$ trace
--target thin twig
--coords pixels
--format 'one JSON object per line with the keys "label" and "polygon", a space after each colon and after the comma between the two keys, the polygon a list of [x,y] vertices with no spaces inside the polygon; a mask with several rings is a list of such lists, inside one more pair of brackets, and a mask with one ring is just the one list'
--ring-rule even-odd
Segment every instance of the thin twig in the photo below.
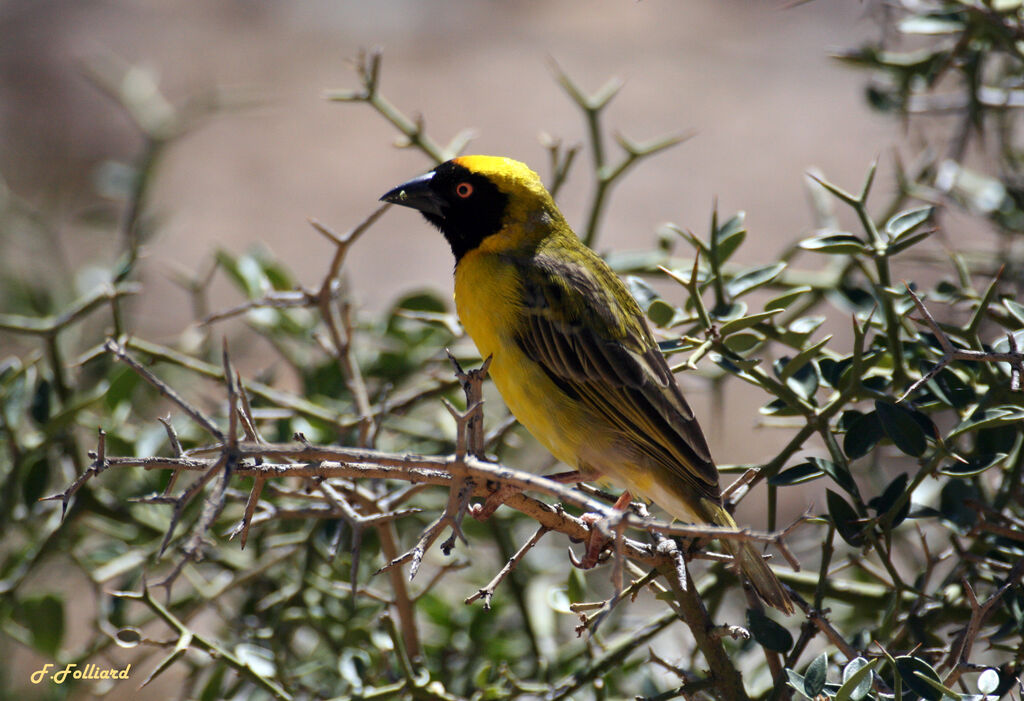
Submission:
{"label": "thin twig", "polygon": [[124,347],[112,338],[105,341],[104,348],[122,362],[126,364],[157,390],[162,395],[168,398],[173,402],[219,442],[223,442],[224,438],[222,431],[206,415],[183,399],[177,392],[131,356]]}
{"label": "thin twig", "polygon": [[927,325],[939,343],[942,350],[942,357],[926,374],[914,382],[901,396],[897,401],[898,403],[903,401],[921,386],[930,380],[954,360],[961,360],[977,362],[1002,362],[1009,363],[1013,369],[1011,376],[1011,389],[1020,390],[1020,378],[1024,371],[1024,354],[1017,349],[1015,340],[1010,333],[1008,352],[982,351],[958,348],[952,342],[946,333],[935,320],[918,296],[908,284],[906,290],[922,317],[919,321]]}
{"label": "thin twig", "polygon": [[549,530],[542,524],[534,534],[505,564],[502,568],[487,585],[465,599],[464,604],[470,604],[483,597],[483,606],[485,610],[490,610],[492,597],[497,586],[507,577],[529,550],[533,548]]}

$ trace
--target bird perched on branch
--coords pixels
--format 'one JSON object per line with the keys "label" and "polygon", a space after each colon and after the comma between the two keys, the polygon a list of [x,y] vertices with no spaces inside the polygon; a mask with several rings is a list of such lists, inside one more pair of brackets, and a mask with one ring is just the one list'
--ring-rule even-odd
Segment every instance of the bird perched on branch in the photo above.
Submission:
{"label": "bird perched on branch", "polygon": [[[483,357],[493,356],[489,373],[512,413],[555,457],[579,471],[584,479],[604,479],[627,489],[617,505],[621,508],[633,494],[649,499],[680,520],[736,529],[736,523],[723,506],[716,469],[702,431],[650,331],[640,307],[608,265],[577,238],[536,173],[519,161],[493,156],[465,156],[450,160],[386,193],[381,200],[416,209],[445,236],[455,257],[455,298],[458,316]],[[789,596],[753,546],[745,541],[723,539],[748,581],[764,602],[789,614],[793,609]]]}

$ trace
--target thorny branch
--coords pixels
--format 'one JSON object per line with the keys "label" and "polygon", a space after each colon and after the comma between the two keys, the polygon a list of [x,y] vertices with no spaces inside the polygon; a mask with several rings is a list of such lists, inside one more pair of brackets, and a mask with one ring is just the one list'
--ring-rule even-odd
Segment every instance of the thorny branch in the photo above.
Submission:
{"label": "thorny branch", "polygon": [[[392,510],[395,503],[406,498],[407,487],[377,495],[354,486],[357,479],[387,479],[412,484],[447,485],[450,495],[444,511],[421,535],[414,549],[389,561],[379,572],[411,562],[409,577],[414,577],[426,552],[447,527],[452,533],[441,549],[448,555],[458,539],[467,542],[460,526],[472,498],[486,497],[504,486],[514,487],[504,503],[538,521],[537,532],[506,564],[489,585],[468,599],[483,598],[488,606],[495,588],[547,531],[558,531],[578,540],[588,537],[591,528],[602,528],[614,535],[616,594],[589,625],[596,628],[601,616],[626,594],[621,582],[627,558],[671,579],[669,590],[681,598],[678,610],[688,625],[703,628],[697,640],[703,653],[717,659],[721,645],[687,576],[686,566],[678,549],[652,546],[625,535],[627,529],[658,533],[663,546],[672,543],[665,534],[697,538],[736,538],[775,543],[785,554],[784,533],[765,533],[663,523],[650,518],[628,518],[603,503],[557,481],[487,462],[478,457],[483,447],[481,386],[485,369],[456,373],[467,394],[468,410],[459,411],[448,405],[458,425],[457,452],[447,457],[396,455],[370,449],[314,446],[302,438],[298,444],[268,444],[259,436],[239,377],[232,366],[225,346],[222,363],[228,397],[228,429],[224,432],[138,362],[123,347],[111,340],[107,349],[141,375],[204,428],[220,438],[220,445],[183,452],[172,437],[173,457],[129,458],[107,456],[101,435],[93,467],[61,493],[49,497],[66,503],[88,480],[110,467],[140,466],[179,473],[198,472],[200,476],[175,497],[167,493],[143,501],[173,504],[173,513],[160,550],[162,554],[170,544],[186,505],[212,484],[195,525],[182,546],[182,557],[160,584],[169,588],[188,562],[198,559],[205,536],[230,497],[228,484],[232,478],[252,477],[255,483],[246,498],[244,516],[231,533],[246,535],[253,524],[275,518],[338,518],[348,524],[353,533],[352,587],[358,590],[359,534],[367,527],[382,527],[417,511],[413,509]],[[315,479],[322,500],[303,508],[288,510],[275,506],[256,513],[268,480],[287,477]],[[553,496],[567,504],[599,516],[593,527],[560,506],[551,506],[525,493],[532,491]],[[734,695],[743,689],[727,676],[720,679]],[[405,647],[418,650],[416,637],[403,631]],[[163,422],[169,436],[175,436],[168,422]],[[650,583],[649,574],[640,586]],[[240,429],[247,440],[239,440]]]}
{"label": "thorny branch", "polygon": [[925,306],[919,297],[908,284],[906,289],[922,318],[918,321],[928,326],[938,341],[942,350],[942,357],[927,373],[913,383],[903,394],[898,401],[902,402],[915,391],[934,377],[954,360],[961,360],[977,362],[995,362],[1008,363],[1011,368],[1010,390],[1020,392],[1024,378],[1024,354],[1017,349],[1015,336],[1011,332],[1007,337],[1009,352],[981,351],[956,347]]}

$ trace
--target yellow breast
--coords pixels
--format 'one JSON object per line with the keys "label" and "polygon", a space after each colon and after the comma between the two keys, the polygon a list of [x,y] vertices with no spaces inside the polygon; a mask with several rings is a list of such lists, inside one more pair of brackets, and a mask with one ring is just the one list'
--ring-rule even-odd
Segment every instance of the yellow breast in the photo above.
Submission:
{"label": "yellow breast", "polygon": [[460,261],[455,276],[455,297],[457,312],[464,327],[477,346],[482,358],[493,357],[489,374],[510,410],[520,423],[559,460],[574,468],[578,466],[579,448],[586,432],[587,421],[580,414],[580,408],[559,389],[536,363],[522,352],[515,339],[516,331],[522,322],[520,281],[514,267],[493,254],[479,250],[468,252]]}

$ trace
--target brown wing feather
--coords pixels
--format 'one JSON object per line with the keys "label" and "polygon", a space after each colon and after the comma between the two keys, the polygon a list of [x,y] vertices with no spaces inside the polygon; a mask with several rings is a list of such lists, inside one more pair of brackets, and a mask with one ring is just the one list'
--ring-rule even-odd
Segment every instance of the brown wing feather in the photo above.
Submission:
{"label": "brown wing feather", "polygon": [[596,256],[584,266],[541,255],[525,260],[510,260],[524,272],[523,303],[525,318],[516,340],[525,354],[534,359],[567,396],[588,406],[633,441],[638,449],[692,489],[697,496],[719,499],[718,476],[704,437],[661,352],[651,336],[639,308],[615,275]]}

